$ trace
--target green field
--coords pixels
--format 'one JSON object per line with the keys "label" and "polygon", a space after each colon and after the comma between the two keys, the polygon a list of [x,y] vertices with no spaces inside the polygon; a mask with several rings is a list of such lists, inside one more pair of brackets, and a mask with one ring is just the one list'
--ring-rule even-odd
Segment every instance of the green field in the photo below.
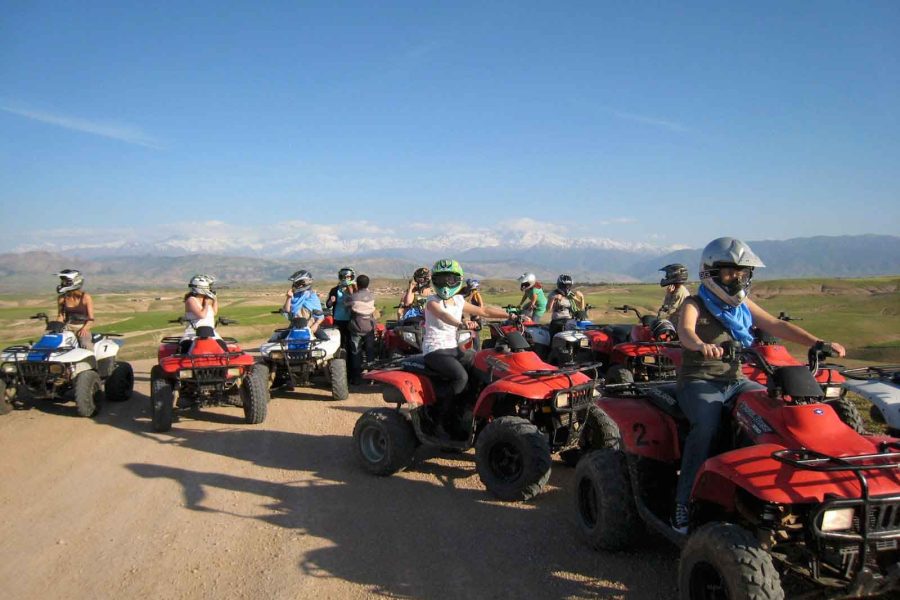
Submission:
{"label": "green field", "polygon": [[[815,279],[761,282],[754,287],[753,298],[773,314],[784,311],[803,319],[799,324],[823,339],[839,341],[849,349],[847,364],[900,362],[900,276],[862,279]],[[100,294],[95,296],[96,318],[95,330],[126,334],[122,355],[127,359],[153,357],[160,337],[178,334],[183,327],[166,323],[182,314],[181,292],[173,290],[140,290],[130,294]],[[251,346],[266,337],[271,330],[284,323],[283,318],[270,312],[280,307],[284,292],[283,288],[228,289],[220,291],[220,314],[240,322],[224,331]],[[616,305],[629,304],[644,312],[655,311],[665,294],[657,284],[622,284],[580,286],[590,303],[596,307],[590,314],[594,322],[627,323],[635,321],[634,315],[612,310]],[[53,314],[56,300],[52,293],[46,296],[0,295],[0,343],[5,345],[33,340],[41,335],[42,326],[27,317],[41,311]],[[375,280],[371,287],[376,293],[383,318],[394,318],[396,305],[402,292],[403,281]],[[482,281],[482,287],[487,302],[497,305],[517,304],[521,296],[514,281]],[[792,348],[800,357],[805,354],[801,348]]]}

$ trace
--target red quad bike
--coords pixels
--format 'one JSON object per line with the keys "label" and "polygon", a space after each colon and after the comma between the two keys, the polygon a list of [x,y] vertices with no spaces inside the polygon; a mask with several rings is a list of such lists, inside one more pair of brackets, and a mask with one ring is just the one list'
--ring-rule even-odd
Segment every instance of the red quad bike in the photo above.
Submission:
{"label": "red quad bike", "polygon": [[595,358],[607,365],[606,381],[612,383],[625,383],[635,381],[648,381],[671,380],[675,378],[675,366],[665,349],[679,346],[676,341],[676,333],[670,322],[650,314],[641,314],[639,310],[628,305],[613,308],[625,312],[633,311],[641,323],[636,325],[599,325],[584,332],[588,335]]}
{"label": "red quad bike", "polygon": [[[424,314],[406,318],[400,321],[396,320],[387,320],[382,330],[380,346],[378,344],[380,358],[388,358],[392,359],[421,353],[422,341],[424,333]],[[402,305],[398,305],[393,308],[413,309],[417,307]],[[379,335],[376,330],[376,338]]]}
{"label": "red quad bike", "polygon": [[463,452],[474,446],[477,471],[485,487],[497,498],[508,501],[527,500],[537,495],[549,479],[552,453],[558,452],[569,463],[576,463],[590,426],[597,381],[584,373],[592,364],[561,370],[544,362],[533,352],[519,331],[506,335],[499,345],[476,353],[463,401],[451,409],[458,427],[439,428],[434,409],[439,393],[443,399],[450,391],[439,374],[427,369],[422,354],[402,360],[396,368],[368,372],[363,378],[384,384],[383,399],[396,407],[371,409],[359,418],[353,432],[355,453],[364,468],[375,475],[388,476],[411,465],[416,446],[422,445]]}
{"label": "red quad bike", "polygon": [[[153,430],[161,432],[171,429],[175,409],[197,409],[203,406],[222,405],[243,406],[246,422],[250,424],[262,423],[265,419],[269,397],[268,386],[268,373],[265,365],[255,363],[254,358],[242,350],[234,338],[216,338],[213,327],[197,327],[195,339],[183,339],[179,337],[164,337],[158,349],[158,364],[151,369],[151,413]],[[217,324],[225,325],[237,323],[221,317]],[[182,324],[183,318],[169,322]]]}
{"label": "red quad bike", "polygon": [[550,353],[551,340],[548,327],[539,323],[534,322],[528,317],[520,317],[521,311],[517,306],[508,305],[502,308],[510,315],[509,319],[502,321],[492,321],[485,323],[489,326],[490,337],[484,341],[482,347],[487,349],[502,343],[508,334],[517,331],[521,333],[532,349],[542,360],[546,360]]}
{"label": "red quad bike", "polygon": [[[709,458],[698,472],[691,494],[689,535],[678,534],[667,522],[674,505],[675,489],[688,422],[671,395],[675,384],[624,384],[607,386],[597,405],[602,426],[593,451],[580,461],[575,475],[575,503],[578,531],[592,548],[611,550],[625,549],[642,539],[640,523],[680,546],[679,587],[681,599],[781,599],[786,597],[858,597],[900,593],[900,439],[860,434],[844,424],[830,406],[821,402],[822,390],[806,366],[771,366],[756,347],[738,351],[751,358],[767,373],[767,390],[745,392],[736,399],[723,425],[724,451]],[[827,344],[816,351],[827,354]]]}

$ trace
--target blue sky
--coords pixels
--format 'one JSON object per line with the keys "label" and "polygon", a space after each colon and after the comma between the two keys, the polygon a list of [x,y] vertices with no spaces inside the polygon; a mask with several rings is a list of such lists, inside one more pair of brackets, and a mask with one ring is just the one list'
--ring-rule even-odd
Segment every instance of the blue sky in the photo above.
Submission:
{"label": "blue sky", "polygon": [[114,238],[120,230],[159,238],[170,228],[213,220],[260,231],[283,220],[321,224],[340,232],[342,222],[359,221],[403,235],[405,222],[476,228],[522,219],[576,236],[609,237],[621,241],[695,245],[725,234],[751,239],[780,239],[821,234],[900,233],[900,2],[613,3],[609,2],[329,2],[55,3],[14,1],[5,4],[0,29],[0,252],[63,229],[85,237]]}

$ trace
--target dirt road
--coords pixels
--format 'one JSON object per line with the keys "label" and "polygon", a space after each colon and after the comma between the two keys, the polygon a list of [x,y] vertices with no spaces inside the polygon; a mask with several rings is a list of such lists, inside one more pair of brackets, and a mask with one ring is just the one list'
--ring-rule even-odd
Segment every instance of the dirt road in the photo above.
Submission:
{"label": "dirt road", "polygon": [[641,551],[629,554],[595,553],[576,540],[570,505],[572,470],[555,461],[548,491],[531,503],[501,503],[485,492],[474,470],[474,455],[420,454],[414,469],[385,479],[368,476],[353,462],[351,433],[356,418],[364,409],[382,404],[380,395],[355,393],[345,402],[333,402],[324,390],[307,390],[273,398],[265,424],[244,426],[240,408],[205,410],[198,419],[182,418],[166,435],[151,432],[148,401],[150,360],[134,363],[137,380],[134,399],[121,405],[109,404],[94,421],[76,417],[74,405],[44,403],[0,417],[0,596],[7,598],[359,598],[379,595],[416,598],[671,598],[675,593],[677,552],[655,537]]}

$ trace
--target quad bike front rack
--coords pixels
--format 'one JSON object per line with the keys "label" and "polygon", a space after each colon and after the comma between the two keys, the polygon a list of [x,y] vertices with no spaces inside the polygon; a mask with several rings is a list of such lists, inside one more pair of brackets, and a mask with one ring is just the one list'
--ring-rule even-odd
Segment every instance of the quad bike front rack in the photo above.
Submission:
{"label": "quad bike front rack", "polygon": [[[812,514],[809,525],[814,536],[821,539],[858,543],[860,567],[848,590],[852,597],[891,586],[891,590],[900,580],[900,571],[896,570],[888,580],[879,579],[866,567],[870,543],[900,540],[900,494],[874,498],[870,496],[868,481],[864,471],[884,471],[900,469],[900,441],[881,443],[881,453],[836,457],[806,449],[786,449],[773,452],[771,458],[797,469],[825,472],[852,472],[860,482],[861,498],[836,498],[824,501]],[[826,511],[843,508],[859,509],[858,517],[853,518],[854,531],[823,531],[820,524]]]}

